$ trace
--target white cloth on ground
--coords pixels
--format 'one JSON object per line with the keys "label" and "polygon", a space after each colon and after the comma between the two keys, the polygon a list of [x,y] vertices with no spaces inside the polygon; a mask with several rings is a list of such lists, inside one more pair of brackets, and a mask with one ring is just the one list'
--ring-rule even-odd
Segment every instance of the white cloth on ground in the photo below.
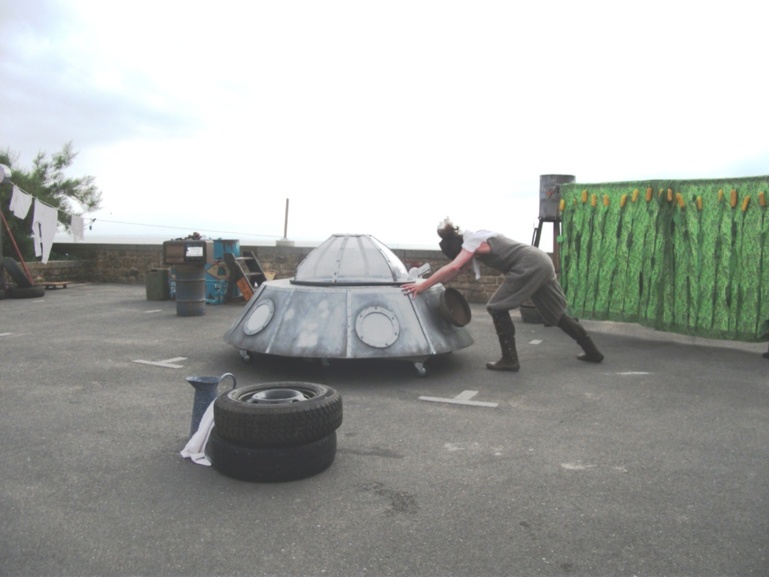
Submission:
{"label": "white cloth on ground", "polygon": [[32,204],[33,197],[30,195],[24,192],[15,185],[13,185],[12,196],[9,207],[10,211],[18,218],[23,219],[26,217]]}
{"label": "white cloth on ground", "polygon": [[58,213],[57,209],[47,205],[35,198],[33,222],[32,226],[35,245],[35,256],[42,257],[42,262],[47,264],[51,249],[58,224]]}
{"label": "white cloth on ground", "polygon": [[189,458],[195,463],[206,466],[211,466],[211,463],[205,455],[204,451],[212,428],[214,424],[214,417],[213,410],[214,402],[211,402],[202,416],[198,429],[191,437],[180,454],[184,458]]}

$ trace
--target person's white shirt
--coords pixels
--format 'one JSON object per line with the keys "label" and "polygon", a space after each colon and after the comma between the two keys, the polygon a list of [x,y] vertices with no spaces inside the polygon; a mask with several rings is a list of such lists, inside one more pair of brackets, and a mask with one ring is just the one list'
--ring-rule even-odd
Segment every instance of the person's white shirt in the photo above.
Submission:
{"label": "person's white shirt", "polygon": [[[487,230],[481,230],[475,231],[465,230],[463,233],[463,241],[462,248],[474,254],[483,242],[485,242],[490,238],[501,235],[499,233]],[[480,279],[480,266],[475,257],[472,258],[472,265],[476,280]]]}

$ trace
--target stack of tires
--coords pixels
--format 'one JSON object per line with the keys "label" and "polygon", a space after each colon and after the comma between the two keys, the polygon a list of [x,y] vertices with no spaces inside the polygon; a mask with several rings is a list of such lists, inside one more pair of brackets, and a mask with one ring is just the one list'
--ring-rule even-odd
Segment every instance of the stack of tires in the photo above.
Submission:
{"label": "stack of tires", "polygon": [[325,385],[302,382],[280,382],[240,387],[219,396],[214,403],[214,425],[206,446],[206,454],[214,469],[229,477],[252,482],[280,482],[302,479],[322,472],[331,465],[335,457],[337,444],[336,431],[342,424],[342,399],[338,392]]}

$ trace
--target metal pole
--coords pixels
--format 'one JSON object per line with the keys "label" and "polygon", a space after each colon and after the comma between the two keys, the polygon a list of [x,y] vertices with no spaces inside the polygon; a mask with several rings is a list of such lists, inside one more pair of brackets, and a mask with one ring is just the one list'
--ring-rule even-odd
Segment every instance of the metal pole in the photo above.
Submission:
{"label": "metal pole", "polygon": [[288,226],[289,201],[287,197],[286,202],[285,212],[284,229],[284,238],[276,240],[276,246],[294,246],[293,241],[288,240],[287,232]]}
{"label": "metal pole", "polygon": [[11,242],[15,249],[18,256],[19,260],[25,271],[31,283],[32,282],[32,278],[23,258],[19,248],[11,231],[6,219],[4,215],[0,211],[0,218],[2,218],[2,222],[4,223],[9,235]]}
{"label": "metal pole", "polygon": [[[0,185],[6,182],[10,182],[11,175],[11,171],[9,167],[3,164],[0,164]],[[6,284],[4,267],[0,266],[0,289],[4,289]],[[3,251],[2,247],[3,243],[3,227],[0,225],[0,263],[3,258]],[[5,219],[0,210],[0,216],[3,216],[3,221],[5,224]],[[2,197],[1,193],[0,197]]]}
{"label": "metal pole", "polygon": [[[5,274],[5,270],[3,266],[0,266],[0,289],[4,290],[6,286]],[[0,226],[0,264],[3,260],[3,228],[4,227]],[[0,215],[2,215],[1,208],[0,210]],[[3,215],[3,220],[5,220],[4,217]]]}
{"label": "metal pole", "polygon": [[285,214],[284,227],[284,239],[287,239],[288,214],[289,210],[289,200],[287,197],[286,202]]}
{"label": "metal pole", "polygon": [[559,236],[560,236],[561,222],[560,218],[553,220],[553,256],[555,271],[557,276],[560,276],[561,269],[560,252],[560,248],[558,240]]}

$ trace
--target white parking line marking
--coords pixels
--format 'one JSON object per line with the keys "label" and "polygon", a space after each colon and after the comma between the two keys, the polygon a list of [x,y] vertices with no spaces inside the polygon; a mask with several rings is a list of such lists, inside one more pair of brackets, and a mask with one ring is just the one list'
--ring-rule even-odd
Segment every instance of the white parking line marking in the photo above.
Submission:
{"label": "white parking line marking", "polygon": [[135,363],[145,364],[167,368],[184,368],[183,365],[172,364],[178,361],[185,360],[188,358],[184,357],[177,357],[175,358],[159,361],[134,360]]}
{"label": "white parking line marking", "polygon": [[0,333],[0,338],[3,337],[12,335],[12,333]]}
{"label": "white parking line marking", "polygon": [[543,341],[540,339],[534,339],[530,341],[529,344],[537,345],[542,343]]}
{"label": "white parking line marking", "polygon": [[498,403],[475,401],[470,400],[478,394],[478,391],[467,390],[452,398],[444,398],[424,396],[420,396],[418,400],[456,404],[497,408]]}
{"label": "white parking line marking", "polygon": [[586,470],[591,468],[595,468],[595,465],[584,465],[578,462],[576,463],[561,463],[561,467],[567,470]]}
{"label": "white parking line marking", "polygon": [[162,310],[160,309],[156,309],[152,310],[144,311],[145,314],[151,313],[162,312]]}
{"label": "white parking line marking", "polygon": [[626,372],[620,372],[615,374],[624,376],[633,375],[648,375],[652,373],[647,372],[643,372],[639,371],[639,372],[628,371]]}

